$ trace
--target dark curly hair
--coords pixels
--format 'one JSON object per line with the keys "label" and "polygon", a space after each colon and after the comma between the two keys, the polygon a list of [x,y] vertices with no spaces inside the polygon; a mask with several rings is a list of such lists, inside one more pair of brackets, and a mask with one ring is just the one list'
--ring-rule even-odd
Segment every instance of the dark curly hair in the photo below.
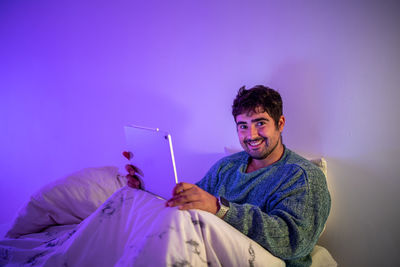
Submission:
{"label": "dark curly hair", "polygon": [[236,116],[244,113],[259,112],[267,112],[274,120],[276,127],[278,127],[278,122],[283,112],[283,106],[282,99],[279,93],[273,89],[262,85],[258,85],[246,90],[244,85],[240,88],[232,106],[232,115],[236,121]]}

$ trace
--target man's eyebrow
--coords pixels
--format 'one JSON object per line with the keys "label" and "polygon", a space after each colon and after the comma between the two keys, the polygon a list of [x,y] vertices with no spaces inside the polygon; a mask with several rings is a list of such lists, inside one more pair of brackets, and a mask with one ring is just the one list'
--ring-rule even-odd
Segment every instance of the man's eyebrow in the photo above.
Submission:
{"label": "man's eyebrow", "polygon": [[[269,119],[267,118],[257,118],[250,121],[253,123],[261,121],[269,121]],[[248,122],[243,121],[239,121],[235,123],[238,125],[248,124],[246,123]]]}
{"label": "man's eyebrow", "polygon": [[258,118],[251,120],[251,122],[267,121],[270,121],[266,118]]}

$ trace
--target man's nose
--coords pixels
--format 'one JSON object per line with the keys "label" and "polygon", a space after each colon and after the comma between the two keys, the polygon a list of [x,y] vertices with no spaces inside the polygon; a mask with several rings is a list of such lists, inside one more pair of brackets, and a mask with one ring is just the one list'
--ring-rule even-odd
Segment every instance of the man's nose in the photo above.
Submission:
{"label": "man's nose", "polygon": [[258,135],[258,131],[255,126],[251,126],[249,129],[249,138],[252,139],[256,138],[260,135]]}

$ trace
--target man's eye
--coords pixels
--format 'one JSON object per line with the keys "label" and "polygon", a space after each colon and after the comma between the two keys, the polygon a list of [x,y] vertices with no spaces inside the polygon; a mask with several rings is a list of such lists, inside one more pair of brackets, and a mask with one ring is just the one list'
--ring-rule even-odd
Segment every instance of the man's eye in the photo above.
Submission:
{"label": "man's eye", "polygon": [[242,129],[243,131],[243,129],[247,129],[247,126],[245,125],[238,125],[238,129]]}
{"label": "man's eye", "polygon": [[265,122],[261,121],[259,123],[258,121],[256,125],[258,126],[262,126],[265,125]]}

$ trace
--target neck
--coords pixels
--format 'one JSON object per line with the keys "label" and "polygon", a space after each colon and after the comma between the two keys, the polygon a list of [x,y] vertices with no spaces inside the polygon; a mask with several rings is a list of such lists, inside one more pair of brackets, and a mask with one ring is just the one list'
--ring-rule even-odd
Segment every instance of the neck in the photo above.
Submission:
{"label": "neck", "polygon": [[264,159],[260,159],[262,160],[251,158],[248,165],[247,172],[251,172],[271,165],[276,162],[280,160],[283,155],[285,149],[280,139],[278,144],[272,152]]}

